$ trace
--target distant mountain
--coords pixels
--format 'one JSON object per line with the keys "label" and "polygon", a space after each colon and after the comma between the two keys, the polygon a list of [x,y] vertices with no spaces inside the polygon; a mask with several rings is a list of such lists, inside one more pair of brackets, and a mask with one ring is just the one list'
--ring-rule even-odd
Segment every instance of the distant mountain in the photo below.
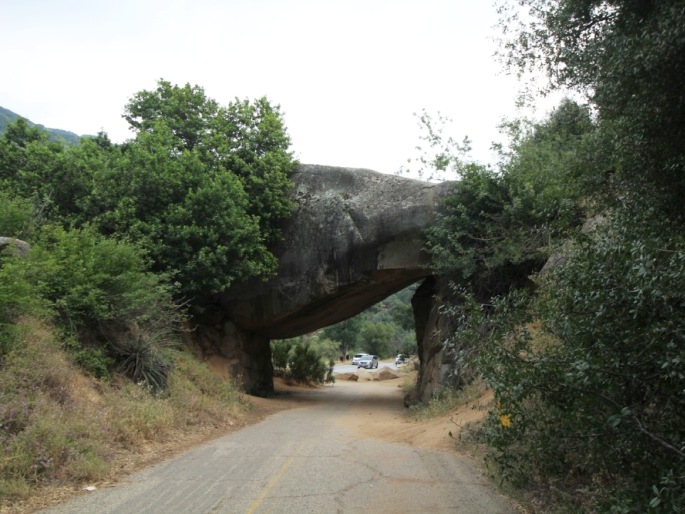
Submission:
{"label": "distant mountain", "polygon": [[[74,144],[78,143],[80,136],[72,132],[60,129],[47,128],[42,125],[34,123],[28,120],[29,124],[45,130],[49,135],[50,139],[56,141],[62,141],[69,144]],[[18,118],[23,117],[5,108],[0,107],[0,133],[4,132],[9,124],[13,122]]]}

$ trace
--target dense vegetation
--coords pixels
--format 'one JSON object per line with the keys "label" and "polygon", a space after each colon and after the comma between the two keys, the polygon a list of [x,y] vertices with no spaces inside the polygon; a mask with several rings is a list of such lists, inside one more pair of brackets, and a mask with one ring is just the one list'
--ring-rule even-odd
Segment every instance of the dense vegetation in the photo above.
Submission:
{"label": "dense vegetation", "polygon": [[[515,9],[502,9],[505,40],[501,51],[509,65],[522,72],[537,70],[547,74],[549,91],[570,87],[587,105],[564,101],[546,120],[532,125],[519,120],[506,126],[511,140],[496,170],[463,161],[456,151],[441,155],[440,166],[451,165],[462,177],[436,226],[428,233],[429,245],[441,274],[450,279],[452,296],[449,312],[458,327],[445,344],[462,358],[454,371],[465,381],[481,376],[495,389],[496,407],[480,434],[501,479],[539,494],[535,501],[541,510],[552,511],[557,500],[575,512],[685,512],[685,246],[685,145],[685,4],[681,1],[525,0],[519,3],[527,9],[519,24]],[[550,257],[552,266],[541,268]]]}
{"label": "dense vegetation", "polygon": [[[289,140],[278,109],[264,99],[234,102],[224,107],[206,97],[201,87],[175,86],[161,80],[155,90],[136,93],[124,110],[136,137],[120,145],[114,144],[104,134],[82,138],[73,144],[51,139],[45,131],[19,117],[0,134],[0,236],[25,240],[32,246],[27,256],[18,256],[11,245],[0,254],[0,441],[7,450],[0,459],[0,497],[27,494],[33,483],[98,475],[108,455],[89,447],[84,435],[94,422],[74,413],[76,426],[61,425],[50,432],[47,425],[62,405],[67,413],[72,407],[74,365],[100,382],[103,392],[121,385],[124,376],[138,389],[140,405],[163,410],[161,425],[151,419],[149,430],[164,432],[166,424],[193,422],[175,418],[177,402],[194,402],[185,392],[204,390],[208,402],[219,402],[205,413],[234,404],[237,394],[232,383],[214,384],[206,377],[196,377],[192,355],[180,345],[185,320],[201,298],[227,288],[234,280],[271,275],[276,263],[267,246],[279,238],[278,224],[288,216],[292,207],[287,195],[290,174],[295,164],[288,150]],[[60,363],[58,371],[30,367],[40,349],[48,349]],[[46,327],[37,342],[29,327]]]}

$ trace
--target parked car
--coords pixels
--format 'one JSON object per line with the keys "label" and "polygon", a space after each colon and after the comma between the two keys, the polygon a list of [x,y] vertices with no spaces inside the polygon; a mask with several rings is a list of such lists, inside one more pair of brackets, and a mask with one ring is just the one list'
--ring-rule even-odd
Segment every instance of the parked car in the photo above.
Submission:
{"label": "parked car", "polygon": [[378,357],[375,355],[365,355],[359,360],[358,364],[358,368],[362,368],[369,369],[378,368]]}
{"label": "parked car", "polygon": [[402,354],[398,354],[395,360],[395,365],[399,365],[405,363],[408,359],[408,357]]}
{"label": "parked car", "polygon": [[369,354],[362,353],[358,353],[354,355],[352,361],[352,365],[359,365],[359,361],[364,357],[368,355]]}

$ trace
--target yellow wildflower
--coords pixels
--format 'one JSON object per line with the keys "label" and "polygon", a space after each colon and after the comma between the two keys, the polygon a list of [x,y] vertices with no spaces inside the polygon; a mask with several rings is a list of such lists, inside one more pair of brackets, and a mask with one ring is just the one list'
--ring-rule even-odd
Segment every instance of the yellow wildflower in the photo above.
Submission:
{"label": "yellow wildflower", "polygon": [[503,414],[499,416],[500,425],[505,428],[510,426],[512,422],[510,416],[506,414]]}

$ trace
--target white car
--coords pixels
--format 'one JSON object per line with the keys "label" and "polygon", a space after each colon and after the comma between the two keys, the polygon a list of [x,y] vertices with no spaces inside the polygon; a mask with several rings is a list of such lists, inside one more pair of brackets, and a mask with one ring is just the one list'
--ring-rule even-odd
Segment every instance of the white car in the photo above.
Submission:
{"label": "white car", "polygon": [[379,363],[377,355],[366,355],[360,359],[358,363],[358,368],[362,368],[369,369],[378,368]]}
{"label": "white car", "polygon": [[359,365],[359,361],[364,357],[365,357],[369,354],[362,353],[358,353],[354,355],[352,361],[352,365]]}

